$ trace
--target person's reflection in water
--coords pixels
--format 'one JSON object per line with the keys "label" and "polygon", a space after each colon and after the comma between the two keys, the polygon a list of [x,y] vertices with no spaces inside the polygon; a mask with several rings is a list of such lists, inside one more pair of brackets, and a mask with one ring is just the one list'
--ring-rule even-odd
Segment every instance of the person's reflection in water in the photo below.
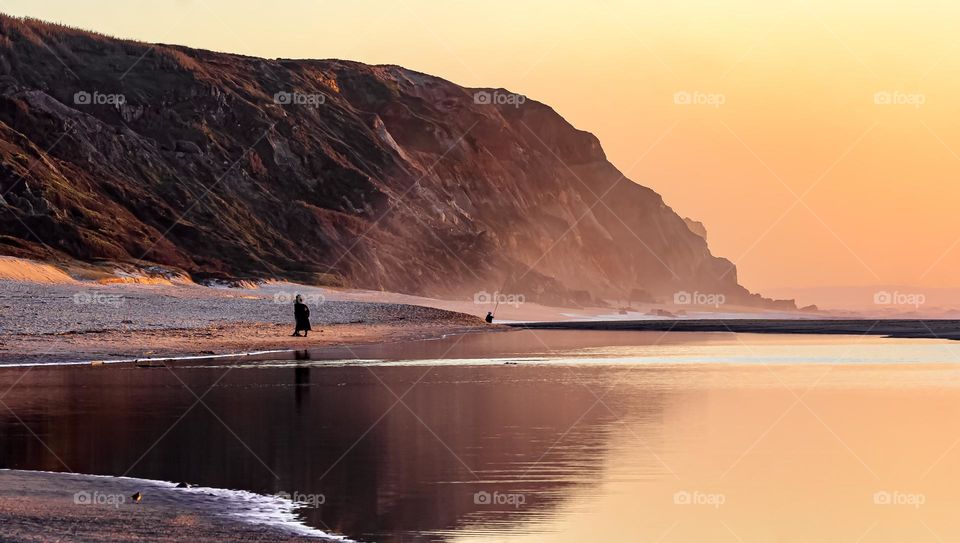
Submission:
{"label": "person's reflection in water", "polygon": [[294,388],[295,396],[295,411],[299,414],[305,399],[309,398],[310,386],[310,368],[307,366],[298,366],[294,368],[294,380],[295,384]]}

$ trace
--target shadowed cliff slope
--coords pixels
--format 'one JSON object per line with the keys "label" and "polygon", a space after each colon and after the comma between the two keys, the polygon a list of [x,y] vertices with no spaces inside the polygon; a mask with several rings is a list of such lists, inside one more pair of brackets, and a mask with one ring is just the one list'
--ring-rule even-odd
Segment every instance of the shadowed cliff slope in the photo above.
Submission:
{"label": "shadowed cliff slope", "polygon": [[770,305],[739,286],[731,262],[711,255],[706,243],[654,192],[625,178],[606,158],[597,137],[572,127],[550,107],[500,89],[471,89],[396,66],[373,66],[337,60],[268,60],[166,45],[139,44],[38,21],[1,17],[0,30],[0,253],[49,260],[108,261],[181,268],[199,278],[211,276],[280,278],[440,296],[499,290],[550,303],[630,295],[667,299],[682,290],[723,293],[729,302]]}

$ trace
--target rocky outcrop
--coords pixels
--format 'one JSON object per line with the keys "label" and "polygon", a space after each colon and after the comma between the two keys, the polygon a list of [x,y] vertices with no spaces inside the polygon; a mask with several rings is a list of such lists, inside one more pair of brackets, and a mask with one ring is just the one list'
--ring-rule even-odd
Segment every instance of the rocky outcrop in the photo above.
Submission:
{"label": "rocky outcrop", "polygon": [[688,218],[684,218],[684,222],[685,222],[690,231],[702,238],[706,241],[708,241],[708,236],[707,231],[705,226],[702,222],[698,221]]}
{"label": "rocky outcrop", "polygon": [[607,160],[597,138],[572,126],[548,106],[501,89],[469,89],[397,66],[372,66],[347,61],[269,60],[170,46],[123,41],[51,24],[6,17],[0,19],[0,239],[0,253],[36,258],[157,264],[180,268],[195,276],[269,277],[442,296],[463,296],[480,290],[518,293],[551,304],[627,295],[638,290],[662,300],[679,290],[719,292],[732,302],[762,305],[768,302],[738,286],[733,264],[710,254],[706,242],[654,192],[626,178]]}

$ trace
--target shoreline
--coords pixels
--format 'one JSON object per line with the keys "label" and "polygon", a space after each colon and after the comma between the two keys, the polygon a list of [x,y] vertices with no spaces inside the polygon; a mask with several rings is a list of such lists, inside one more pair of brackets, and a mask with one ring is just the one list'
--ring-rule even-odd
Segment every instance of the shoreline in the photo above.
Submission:
{"label": "shoreline", "polygon": [[[960,339],[960,320],[875,319],[749,318],[612,319],[560,313],[550,315],[567,319],[543,321],[542,307],[523,316],[521,322],[504,318],[489,326],[477,315],[464,313],[477,308],[469,303],[407,297],[389,293],[344,291],[278,282],[243,288],[225,288],[190,285],[125,283],[104,285],[80,282],[62,283],[33,283],[26,281],[0,281],[0,367],[33,367],[47,365],[164,365],[185,361],[210,364],[255,361],[308,359],[324,349],[443,338],[450,335],[523,329],[631,331],[881,335],[900,338],[923,338]],[[312,310],[313,332],[307,337],[289,337],[293,327],[292,298],[301,293]]]}
{"label": "shoreline", "polygon": [[[205,541],[274,541],[283,542],[350,541],[303,524],[296,516],[298,505],[285,497],[257,494],[245,491],[200,487],[178,488],[176,483],[137,478],[26,470],[0,469],[0,523],[3,527],[4,541],[28,542],[49,540],[55,537],[67,538],[73,541],[138,540],[169,541],[187,538]],[[131,496],[139,492],[143,499],[136,504]]]}
{"label": "shoreline", "polygon": [[6,363],[0,357],[0,370],[7,368],[31,368],[75,366],[119,366],[160,367],[181,362],[202,364],[304,360],[340,360],[335,357],[314,356],[309,353],[331,349],[395,344],[411,341],[427,341],[444,339],[450,336],[509,331],[505,325],[488,325],[471,327],[405,328],[392,335],[369,334],[355,337],[356,341],[340,341],[300,348],[259,350],[230,352],[218,354],[195,354],[188,351],[184,354],[155,357],[79,360],[52,358],[46,355],[26,354],[19,357],[43,356],[46,361],[38,362]]}
{"label": "shoreline", "polygon": [[807,320],[775,319],[766,320],[756,319],[692,319],[688,320],[578,321],[522,323],[508,323],[504,325],[514,329],[549,330],[585,330],[675,332],[718,332],[774,334],[844,335],[871,335],[907,339],[929,339],[960,340],[960,320],[912,319],[829,319]]}

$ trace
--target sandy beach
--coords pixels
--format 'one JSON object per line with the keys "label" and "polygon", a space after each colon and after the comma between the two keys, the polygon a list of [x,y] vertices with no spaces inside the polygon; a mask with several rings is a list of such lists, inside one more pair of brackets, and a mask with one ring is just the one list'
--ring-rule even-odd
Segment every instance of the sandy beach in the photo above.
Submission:
{"label": "sandy beach", "polygon": [[[84,282],[43,283],[23,281],[0,281],[0,364],[7,365],[227,354],[269,350],[293,350],[431,337],[475,331],[487,325],[478,317],[446,310],[406,304],[334,299],[336,291],[282,283],[250,288],[212,288],[189,284],[100,284]],[[301,294],[310,308],[313,331],[306,337],[290,337],[293,329],[292,302],[294,295]]]}
{"label": "sandy beach", "polygon": [[[446,300],[382,292],[326,288],[271,282],[234,288],[209,287],[186,282],[132,282],[102,283],[29,272],[31,280],[0,279],[0,365],[109,361],[179,357],[215,357],[265,351],[291,351],[441,337],[445,335],[502,329],[513,326],[549,329],[753,332],[757,333],[868,334],[898,337],[958,339],[960,335],[958,321],[907,319],[825,319],[802,314],[728,312],[691,314],[676,319],[651,317],[644,307],[621,315],[608,308],[555,308],[534,304],[502,305],[497,308],[497,326],[486,325],[479,316],[496,308],[466,300]],[[299,293],[310,308],[313,330],[308,337],[291,337],[293,325],[292,300]]]}

